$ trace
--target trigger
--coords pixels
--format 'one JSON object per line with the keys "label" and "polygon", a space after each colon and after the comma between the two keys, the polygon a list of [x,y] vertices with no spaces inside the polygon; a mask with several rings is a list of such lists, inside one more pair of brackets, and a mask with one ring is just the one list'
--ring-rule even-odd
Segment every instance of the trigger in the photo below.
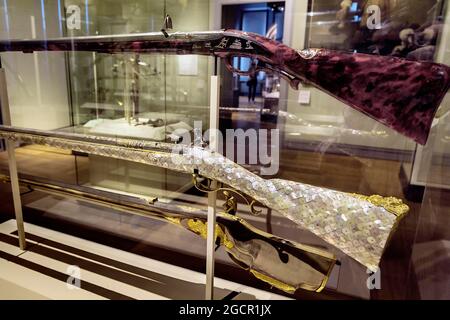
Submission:
{"label": "trigger", "polygon": [[295,90],[298,90],[301,83],[301,80],[300,80],[296,78],[292,79],[291,78],[290,83],[291,87]]}

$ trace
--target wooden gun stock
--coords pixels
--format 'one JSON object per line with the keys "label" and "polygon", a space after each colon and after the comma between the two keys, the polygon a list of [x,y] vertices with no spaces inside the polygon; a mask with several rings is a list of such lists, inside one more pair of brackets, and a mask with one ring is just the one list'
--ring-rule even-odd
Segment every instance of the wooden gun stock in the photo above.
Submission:
{"label": "wooden gun stock", "polygon": [[[293,294],[298,289],[320,292],[325,286],[336,261],[333,254],[315,247],[294,243],[261,231],[251,225],[241,218],[220,212],[217,216],[216,233],[216,243],[224,248],[233,261],[257,278],[280,290]],[[207,213],[197,208],[178,205],[172,205],[158,202],[157,199],[148,200],[130,196],[113,194],[108,192],[80,186],[70,186],[65,184],[26,179],[22,178],[19,182],[24,187],[31,191],[38,191],[64,197],[72,197],[87,202],[125,212],[158,219],[175,224],[205,238],[206,234]],[[0,181],[9,182],[10,178],[6,176],[0,175]]]}
{"label": "wooden gun stock", "polygon": [[[434,117],[443,99],[450,87],[450,68],[445,65],[429,62],[418,62],[395,57],[342,52],[323,49],[309,49],[298,51],[274,41],[255,34],[245,35],[265,48],[264,54],[255,54],[260,61],[259,70],[277,71],[288,80],[293,88],[297,88],[301,82],[314,86],[346,104],[421,144],[426,143]],[[220,55],[227,57],[227,67],[232,71],[245,75],[247,73],[234,69],[231,62],[232,54],[225,53]]]}

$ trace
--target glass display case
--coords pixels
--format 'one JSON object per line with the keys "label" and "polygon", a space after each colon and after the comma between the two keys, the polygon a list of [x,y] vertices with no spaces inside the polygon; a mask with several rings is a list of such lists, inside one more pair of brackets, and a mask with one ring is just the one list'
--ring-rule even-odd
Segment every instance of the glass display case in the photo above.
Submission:
{"label": "glass display case", "polygon": [[[235,214],[265,234],[328,252],[337,260],[319,294],[305,288],[292,290],[272,279],[250,272],[231,254],[224,235],[216,253],[216,276],[291,298],[304,299],[448,299],[449,201],[450,153],[449,113],[450,101],[447,95],[436,114],[427,143],[422,145],[328,94],[316,85],[304,81],[294,90],[281,70],[259,69],[262,59],[240,55],[217,62],[212,55],[151,52],[107,52],[76,50],[56,51],[0,52],[1,66],[5,71],[12,127],[45,130],[65,139],[71,135],[89,136],[92,143],[108,142],[112,149],[126,142],[133,146],[177,146],[187,134],[194,142],[197,129],[203,133],[211,127],[211,76],[218,74],[220,79],[219,130],[224,138],[220,153],[260,180],[319,187],[305,205],[333,189],[344,198],[351,195],[394,197],[409,206],[409,213],[399,221],[387,243],[377,273],[348,255],[342,248],[331,244],[325,231],[321,236],[310,228],[295,223],[276,197],[265,203],[238,194],[218,193],[217,209]],[[57,38],[81,39],[94,36],[137,36],[144,33],[189,32],[228,29],[257,33],[266,38],[283,43],[297,52],[311,47],[402,59],[398,60],[450,65],[450,5],[444,0],[410,1],[395,0],[341,1],[318,0],[294,1],[166,0],[162,1],[72,0],[31,1],[16,0],[0,3],[0,41],[27,39],[47,41]],[[129,213],[118,209],[126,197],[159,203],[169,211],[183,212],[188,215],[207,208],[209,189],[189,173],[174,166],[162,166],[89,152],[82,148],[61,150],[50,143],[27,142],[15,145],[20,180],[72,187],[97,197],[112,196],[111,204],[93,204],[63,196],[36,190],[22,195],[25,221],[165,262],[204,273],[205,234],[180,220],[162,221],[153,217],[132,214],[142,203],[134,203]],[[0,144],[0,170],[8,176],[7,154]],[[274,194],[280,190],[266,188],[253,195]],[[0,203],[0,215],[11,213],[11,207]],[[244,72],[230,72],[228,64]],[[283,258],[281,250],[269,255]],[[271,270],[278,270],[278,259]],[[2,186],[0,193],[9,194]]]}

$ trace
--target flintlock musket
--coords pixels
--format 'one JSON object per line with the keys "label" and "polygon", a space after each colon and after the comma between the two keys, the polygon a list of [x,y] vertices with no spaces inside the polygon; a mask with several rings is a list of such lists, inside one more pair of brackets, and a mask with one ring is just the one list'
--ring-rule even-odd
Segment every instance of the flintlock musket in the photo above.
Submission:
{"label": "flintlock musket", "polygon": [[436,112],[450,86],[450,67],[430,62],[411,61],[395,57],[342,52],[323,49],[315,49],[295,50],[283,44],[256,34],[233,30],[222,31],[161,33],[146,33],[127,35],[97,36],[36,40],[8,40],[0,41],[0,51],[21,51],[27,53],[38,51],[92,51],[102,53],[158,53],[183,55],[188,54],[209,55],[223,58],[231,71],[245,76],[249,72],[238,70],[233,67],[233,57],[248,57],[258,59],[257,70],[279,73],[288,80],[293,88],[297,88],[301,82],[308,83],[333,96],[353,108],[365,114],[421,144],[425,144]]}
{"label": "flintlock musket", "polygon": [[[254,227],[241,218],[224,212],[217,214],[216,231],[216,244],[222,246],[236,264],[247,270],[257,278],[285,292],[292,294],[299,288],[318,292],[322,291],[336,262],[335,255],[318,248],[285,240],[264,232]],[[147,199],[124,195],[119,195],[112,193],[81,186],[71,186],[56,182],[49,183],[45,181],[33,180],[21,178],[18,183],[32,191],[39,191],[59,196],[70,197],[83,201],[125,212],[165,221],[182,227],[206,239],[207,212],[200,209],[182,204],[169,204],[157,199]],[[0,181],[10,182],[10,177],[0,175]]]}
{"label": "flintlock musket", "polygon": [[399,199],[376,196],[369,197],[351,194],[281,179],[264,179],[254,174],[220,154],[203,147],[177,145],[174,149],[174,144],[122,138],[17,128],[6,126],[0,126],[0,137],[32,144],[46,145],[58,148],[146,164],[208,178],[225,184],[278,212],[315,234],[372,270],[376,270],[386,244],[401,217],[410,209]]}

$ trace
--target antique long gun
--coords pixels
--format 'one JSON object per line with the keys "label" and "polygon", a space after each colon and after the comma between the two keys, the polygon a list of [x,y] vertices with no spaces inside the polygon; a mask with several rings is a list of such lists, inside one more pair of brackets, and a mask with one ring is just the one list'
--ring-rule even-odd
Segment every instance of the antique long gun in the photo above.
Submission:
{"label": "antique long gun", "polygon": [[386,244],[398,221],[409,209],[401,200],[376,196],[368,197],[340,192],[296,182],[279,179],[266,180],[252,173],[220,154],[201,147],[177,145],[147,141],[138,141],[130,139],[28,129],[0,126],[0,137],[32,144],[46,145],[58,148],[141,163],[204,177],[223,183],[280,213],[318,236],[369,268],[376,270]]}
{"label": "antique long gun", "polygon": [[0,41],[0,52],[13,51],[31,52],[36,51],[93,51],[103,53],[151,53],[211,55],[225,59],[227,67],[233,72],[246,75],[247,71],[236,70],[233,66],[233,57],[249,57],[258,59],[258,69],[262,71],[278,72],[289,81],[293,88],[297,88],[301,82],[308,83],[333,96],[353,108],[369,116],[421,144],[425,144],[436,112],[450,86],[450,68],[444,65],[428,62],[409,61],[401,58],[341,52],[322,49],[308,49],[299,51],[275,41],[256,34],[233,30],[183,33],[148,33],[128,35],[100,36],[18,41],[14,40]]}
{"label": "antique long gun", "polygon": [[[318,248],[285,240],[264,232],[254,227],[241,218],[222,211],[217,215],[216,234],[216,244],[222,246],[232,259],[237,264],[248,271],[257,278],[279,289],[292,294],[299,288],[318,292],[322,291],[336,262],[334,255],[328,252]],[[81,186],[72,186],[57,182],[50,182],[33,179],[21,178],[19,184],[30,191],[37,191],[58,196],[75,198],[82,201],[128,213],[153,218],[174,224],[190,231],[206,239],[207,212],[197,208],[180,203],[170,203],[164,200],[140,198],[134,196],[122,195]],[[10,182],[10,177],[0,175],[0,181]]]}

